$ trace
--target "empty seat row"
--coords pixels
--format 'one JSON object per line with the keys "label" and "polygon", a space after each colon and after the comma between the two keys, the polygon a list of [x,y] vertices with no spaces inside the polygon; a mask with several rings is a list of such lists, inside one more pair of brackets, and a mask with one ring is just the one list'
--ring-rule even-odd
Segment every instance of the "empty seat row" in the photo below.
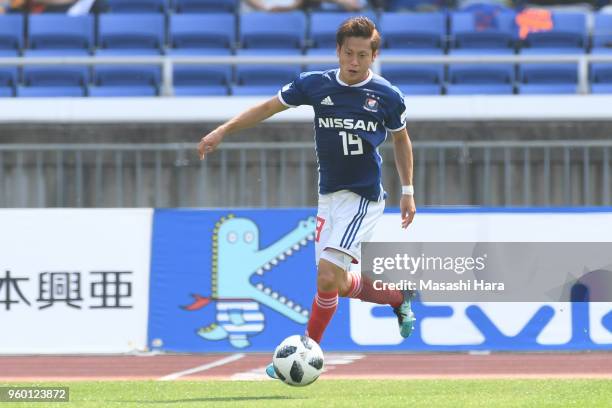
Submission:
{"label": "empty seat row", "polygon": [[[576,64],[549,64],[529,63],[516,66],[512,64],[450,64],[446,72],[443,66],[424,66],[408,68],[383,68],[382,74],[399,88],[405,95],[450,94],[510,94],[514,93],[529,94],[569,94],[578,92],[578,72]],[[612,64],[592,64],[589,70],[589,78],[591,85],[590,93],[612,93]]]}
{"label": "empty seat row", "polygon": [[[236,0],[102,0],[96,9],[101,12],[116,13],[135,13],[152,12],[165,13],[169,12],[182,13],[227,12],[237,13],[239,10],[240,1]],[[389,11],[396,11],[402,9],[415,9],[424,4],[428,4],[434,7],[444,8],[446,6],[439,0],[392,0],[384,4],[385,9]],[[317,7],[315,3],[311,3],[311,8],[325,10],[342,10],[341,6],[331,3],[325,3]]]}
{"label": "empty seat row", "polygon": [[[74,17],[48,14],[29,16],[27,36],[24,36],[24,21],[21,15],[0,15],[0,56],[15,56],[22,52],[26,55],[63,55],[90,54],[94,49],[97,55],[112,54],[143,55],[176,51],[205,54],[238,50],[263,50],[268,54],[272,49],[301,53],[306,46],[310,54],[313,50],[335,48],[336,27],[351,13],[314,13],[309,25],[303,12],[292,12],[283,14],[249,13],[241,16],[239,27],[233,14],[186,14],[169,16],[167,27],[165,16],[157,14],[118,15],[99,15],[97,23],[92,15]],[[448,50],[451,54],[480,53],[511,54],[518,48],[525,54],[537,54],[584,53],[590,42],[584,13],[553,13],[553,25],[550,30],[530,32],[520,41],[514,13],[500,13],[483,29],[476,14],[470,12],[459,12],[450,14],[450,28],[447,32],[446,13],[383,13],[377,21],[383,36],[385,53],[441,54]],[[612,14],[596,14],[592,36],[593,52],[612,52]]]}
{"label": "empty seat row", "polygon": [[[523,64],[516,67],[512,64],[490,64],[484,65],[462,64],[452,64],[447,67],[441,65],[433,66],[384,66],[382,74],[398,87],[405,95],[468,94],[545,94],[576,93],[578,84],[576,64]],[[159,67],[146,66],[130,67],[97,66],[92,69],[82,66],[27,66],[20,73],[16,67],[0,67],[0,96],[155,96],[160,94],[161,74]],[[179,66],[174,67],[173,78],[174,91],[176,96],[273,95],[284,84],[295,78],[302,70],[311,68],[297,65],[285,66],[239,66],[234,73],[230,67],[192,66]],[[593,64],[590,68],[591,93],[612,93],[612,66],[608,64]]]}
{"label": "empty seat row", "polygon": [[[7,97],[44,96],[155,96],[161,93],[161,71],[157,66],[97,66],[92,69],[85,66],[27,66],[20,71],[15,67],[0,67],[0,96]],[[235,75],[229,67],[210,67],[176,66],[173,73],[174,92],[178,96],[187,96],[194,95],[203,96],[226,95],[230,93],[236,95],[263,95],[276,93],[280,86],[294,79],[302,69],[300,65],[294,66],[274,66],[270,67],[252,66],[237,67]]]}
{"label": "empty seat row", "polygon": [[142,13],[153,12],[164,13],[171,10],[177,13],[196,13],[219,12],[236,12],[239,5],[239,0],[104,0],[102,7],[103,11],[111,13]]}
{"label": "empty seat row", "polygon": [[18,70],[14,67],[0,67],[0,96],[85,96],[153,96],[157,95],[160,81],[160,69],[155,67],[96,67],[92,74],[91,70],[84,66],[63,66],[59,67],[39,66],[24,67],[20,77]]}

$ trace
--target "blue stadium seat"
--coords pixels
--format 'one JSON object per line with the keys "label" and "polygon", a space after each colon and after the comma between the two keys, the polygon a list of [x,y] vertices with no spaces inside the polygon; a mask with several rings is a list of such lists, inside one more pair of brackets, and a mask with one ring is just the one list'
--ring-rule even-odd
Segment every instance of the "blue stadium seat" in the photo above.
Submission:
{"label": "blue stadium seat", "polygon": [[305,67],[305,71],[323,71],[338,68],[337,56],[335,48],[313,48],[307,50],[307,55],[312,56],[325,56],[334,57],[335,61],[336,62],[307,64]]}
{"label": "blue stadium seat", "polygon": [[446,89],[446,94],[449,95],[512,95],[514,92],[513,85],[509,84],[447,84]]}
{"label": "blue stadium seat", "polygon": [[27,36],[28,40],[29,48],[25,50],[25,55],[30,56],[61,55],[88,55],[93,45],[94,31],[94,20],[92,15],[74,16],[69,16],[65,14],[53,14],[42,14],[30,15],[28,23],[29,31]]}
{"label": "blue stadium seat", "polygon": [[586,15],[582,13],[572,13],[552,12],[553,29],[546,31],[532,32],[523,40],[521,53],[529,49],[535,51],[546,49],[553,50],[573,50],[580,53],[584,52],[587,42],[587,38]]}
{"label": "blue stadium seat", "polygon": [[602,13],[597,13],[594,18],[593,33],[592,37],[593,43],[593,50],[598,49],[607,49],[612,50],[612,14]]}
{"label": "blue stadium seat", "polygon": [[172,49],[232,49],[235,42],[236,25],[235,16],[228,13],[212,13],[210,14],[184,14],[172,15],[170,18],[170,45]]}
{"label": "blue stadium seat", "polygon": [[450,15],[451,50],[472,50],[476,51],[481,50],[489,51],[514,52],[514,50],[518,36],[517,28],[514,21],[516,14],[513,12],[495,13],[481,21],[479,19],[479,14],[472,12],[455,12]]}
{"label": "blue stadium seat", "polygon": [[111,13],[165,13],[167,8],[167,0],[106,0],[107,11]]}
{"label": "blue stadium seat", "polygon": [[273,95],[277,93],[282,86],[292,81],[298,76],[301,71],[301,66],[293,64],[291,65],[255,65],[241,64],[236,67],[236,83],[232,88],[232,94],[237,95]]}
{"label": "blue stadium seat", "polygon": [[7,14],[5,15],[0,15],[0,57],[4,56],[9,57],[18,55],[23,46],[24,20],[22,14]]}
{"label": "blue stadium seat", "polygon": [[[591,63],[589,73],[592,93],[612,93],[612,63],[601,62],[599,63]],[[596,55],[608,55],[612,56],[612,48],[593,48],[592,52]]]}
{"label": "blue stadium seat", "polygon": [[[592,39],[593,43],[592,54],[612,55],[612,14],[600,13],[595,14]],[[591,93],[612,93],[612,63],[593,63],[590,68],[591,82]]]}
{"label": "blue stadium seat", "polygon": [[[296,56],[300,55],[305,39],[305,29],[306,23],[304,14],[300,12],[293,12],[272,14],[257,12],[243,14],[241,20],[241,39],[242,49],[237,50],[237,56],[290,55]],[[303,68],[299,64],[275,65],[248,65],[242,64],[236,66],[236,83],[232,88],[232,95],[275,95],[283,85],[293,80]]]}
{"label": "blue stadium seat", "polygon": [[519,94],[557,94],[576,93],[578,82],[577,65],[564,63],[552,64],[528,64],[526,63],[519,66],[519,74],[520,82],[518,90]]}
{"label": "blue stadium seat", "polygon": [[274,13],[256,12],[246,13],[241,16],[241,44],[244,49],[302,49],[305,39],[305,34],[306,22],[305,15],[301,12]]}
{"label": "blue stadium seat", "polygon": [[[215,64],[201,65],[182,65],[179,63],[174,65],[174,91],[176,96],[207,95],[220,95],[228,93],[228,87],[232,77],[232,65],[219,65]],[[230,56],[232,52],[228,49],[217,49],[182,48],[178,49],[169,50],[168,53],[174,56]]]}
{"label": "blue stadium seat", "polygon": [[397,86],[402,93],[406,96],[423,95],[440,95],[443,89],[441,85],[437,84],[399,84]]}
{"label": "blue stadium seat", "polygon": [[149,86],[132,86],[128,87],[120,86],[107,86],[103,87],[93,86],[88,87],[88,96],[93,97],[150,97],[157,96],[157,91]]}
{"label": "blue stadium seat", "polygon": [[514,68],[514,64],[483,64],[479,65],[465,64],[450,64],[448,71],[449,80],[446,89],[446,93],[450,95],[465,94],[512,94],[515,80]]}
{"label": "blue stadium seat", "polygon": [[99,16],[98,37],[98,42],[100,49],[97,50],[96,55],[159,55],[162,51],[165,40],[165,23],[163,14],[157,14],[148,13],[144,14],[103,14]]}
{"label": "blue stadium seat", "polygon": [[612,94],[612,83],[597,83],[591,85],[591,92],[594,94]]}
{"label": "blue stadium seat", "polygon": [[238,84],[233,86],[231,91],[232,95],[239,96],[262,96],[271,97],[277,94],[281,87],[275,84],[269,85],[242,85]]}
{"label": "blue stadium seat", "polygon": [[64,87],[60,86],[48,87],[31,87],[17,86],[17,97],[84,97],[85,93],[84,88],[68,86]]}
{"label": "blue stadium seat", "polygon": [[394,12],[401,11],[416,11],[420,12],[438,10],[446,7],[446,2],[442,0],[391,0],[385,3],[385,10]]}
{"label": "blue stadium seat", "polygon": [[14,96],[14,91],[15,85],[17,81],[17,68],[15,67],[0,66],[0,97],[9,97]]}
{"label": "blue stadium seat", "polygon": [[229,92],[229,87],[231,76],[231,67],[225,66],[220,67],[210,66],[181,66],[179,65],[174,67],[173,77],[174,91],[175,96],[188,96],[205,95],[209,96],[218,95],[227,95]]}
{"label": "blue stadium seat", "polygon": [[408,66],[402,65],[391,64],[382,67],[382,75],[394,85],[398,87],[405,95],[439,95],[442,91],[442,85],[444,77],[444,67],[441,65],[424,65],[418,64]]}
{"label": "blue stadium seat", "polygon": [[116,66],[98,66],[94,68],[94,85],[90,86],[88,92],[89,96],[156,96],[159,92],[161,73],[161,68],[153,66],[135,66],[126,67]]}
{"label": "blue stadium seat", "polygon": [[85,66],[27,66],[23,68],[23,85],[17,86],[17,97],[80,97],[85,96],[85,87],[89,81],[89,68]]}
{"label": "blue stadium seat", "polygon": [[177,13],[217,13],[221,12],[236,13],[238,6],[238,0],[174,0],[174,8]]}
{"label": "blue stadium seat", "polygon": [[445,51],[446,25],[446,14],[442,13],[382,13],[380,20],[380,26],[383,36],[385,52],[419,54],[441,54]]}

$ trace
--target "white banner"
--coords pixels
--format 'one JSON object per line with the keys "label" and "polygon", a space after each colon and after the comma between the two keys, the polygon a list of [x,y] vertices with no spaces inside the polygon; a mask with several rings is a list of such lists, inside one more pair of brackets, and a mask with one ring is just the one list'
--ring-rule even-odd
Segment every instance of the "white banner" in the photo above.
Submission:
{"label": "white banner", "polygon": [[[508,339],[516,339],[512,347],[533,350],[542,347],[572,348],[581,349],[592,347],[612,345],[612,302],[583,303],[576,314],[573,305],[565,302],[502,302],[498,303],[431,302],[423,304],[427,307],[451,310],[438,315],[416,316],[420,320],[419,347],[497,347],[496,340],[488,338],[479,323],[488,318],[492,327]],[[378,224],[371,241],[376,242],[608,242],[612,240],[612,212],[507,212],[485,212],[481,213],[444,211],[437,213],[417,213],[413,223],[406,231],[400,228],[400,214],[385,214]],[[399,344],[403,341],[397,332],[395,316],[376,316],[373,312],[378,305],[351,300],[350,307],[351,313],[350,326],[352,339],[359,345],[378,346]],[[538,321],[548,320],[542,327],[538,327]],[[509,345],[502,344],[499,348],[506,349]],[[582,339],[573,343],[573,337]],[[537,312],[545,314],[538,318]]]}
{"label": "white banner", "polygon": [[118,353],[144,349],[146,345],[152,215],[152,209],[98,209],[94,210],[68,209],[45,209],[41,210],[15,209],[0,211],[0,354],[21,353]]}

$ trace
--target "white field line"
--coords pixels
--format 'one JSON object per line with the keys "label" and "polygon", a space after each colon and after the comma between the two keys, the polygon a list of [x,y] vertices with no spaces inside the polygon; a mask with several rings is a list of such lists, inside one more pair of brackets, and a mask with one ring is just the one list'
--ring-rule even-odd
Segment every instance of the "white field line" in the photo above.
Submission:
{"label": "white field line", "polygon": [[169,381],[174,380],[183,376],[188,375],[199,372],[204,371],[217,367],[233,362],[243,358],[246,355],[242,353],[237,353],[212,362],[186,370],[178,372],[173,373],[165,376],[158,379],[158,381]]}
{"label": "white field line", "polygon": [[[325,366],[324,371],[333,370],[334,367],[338,365],[343,365],[350,364],[365,357],[365,355],[359,354],[331,354],[325,356]],[[262,366],[243,372],[239,372],[231,376],[230,379],[236,381],[247,381],[272,380],[265,372],[266,366]]]}

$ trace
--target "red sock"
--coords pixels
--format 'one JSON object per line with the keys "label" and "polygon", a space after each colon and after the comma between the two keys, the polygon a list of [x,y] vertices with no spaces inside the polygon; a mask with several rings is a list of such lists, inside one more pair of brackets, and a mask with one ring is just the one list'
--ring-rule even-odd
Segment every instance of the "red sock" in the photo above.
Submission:
{"label": "red sock", "polygon": [[321,339],[325,330],[337,308],[338,300],[338,290],[327,292],[318,291],[313,301],[311,314],[308,322],[306,334],[315,341],[320,344]]}
{"label": "red sock", "polygon": [[363,277],[357,272],[349,271],[348,273],[352,280],[348,293],[346,297],[359,299],[363,301],[380,304],[388,304],[395,308],[399,306],[404,301],[404,297],[401,291],[397,290],[378,290],[374,289],[373,283],[370,279]]}

